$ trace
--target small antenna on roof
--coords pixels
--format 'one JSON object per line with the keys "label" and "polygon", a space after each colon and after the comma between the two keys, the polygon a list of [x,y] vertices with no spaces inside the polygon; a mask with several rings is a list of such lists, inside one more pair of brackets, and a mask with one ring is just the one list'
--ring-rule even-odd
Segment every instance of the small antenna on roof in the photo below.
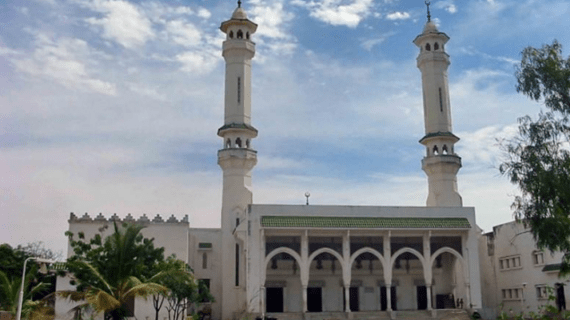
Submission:
{"label": "small antenna on roof", "polygon": [[430,8],[429,7],[431,3],[431,1],[427,0],[425,2],[425,3],[427,7],[427,19],[429,23],[431,20]]}
{"label": "small antenna on roof", "polygon": [[241,6],[241,0],[238,0],[238,8],[242,7]]}

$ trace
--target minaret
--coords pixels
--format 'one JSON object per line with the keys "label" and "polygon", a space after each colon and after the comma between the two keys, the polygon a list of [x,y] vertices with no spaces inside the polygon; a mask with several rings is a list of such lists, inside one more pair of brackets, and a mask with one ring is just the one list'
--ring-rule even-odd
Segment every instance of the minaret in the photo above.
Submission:
{"label": "minaret", "polygon": [[457,173],[461,167],[461,158],[455,154],[454,144],[460,139],[452,133],[451,108],[449,96],[447,69],[450,63],[449,56],[445,51],[445,45],[450,38],[444,33],[439,31],[431,19],[429,8],[429,1],[425,1],[428,8],[428,19],[422,33],[415,38],[414,42],[420,49],[420,53],[417,59],[417,65],[422,74],[423,103],[424,109],[425,135],[420,141],[426,148],[426,155],[422,161],[422,168],[428,176],[429,193],[427,200],[427,206],[436,206],[447,207],[462,206],[462,199],[457,190]]}
{"label": "minaret", "polygon": [[222,298],[219,302],[222,309],[222,319],[233,319],[233,313],[245,304],[245,273],[244,244],[237,236],[236,232],[247,213],[247,208],[252,202],[251,179],[251,172],[257,161],[257,153],[252,147],[252,139],[257,136],[257,131],[251,124],[251,61],[255,53],[255,44],[250,40],[251,36],[257,29],[257,25],[248,19],[246,13],[241,6],[241,1],[238,1],[238,6],[232,15],[231,19],[222,23],[219,29],[226,34],[226,39],[223,43],[223,50],[222,54],[226,62],[225,81],[225,109],[224,124],[218,131],[218,135],[224,139],[222,149],[218,151],[218,163],[223,171],[223,192],[221,220],[221,266]]}

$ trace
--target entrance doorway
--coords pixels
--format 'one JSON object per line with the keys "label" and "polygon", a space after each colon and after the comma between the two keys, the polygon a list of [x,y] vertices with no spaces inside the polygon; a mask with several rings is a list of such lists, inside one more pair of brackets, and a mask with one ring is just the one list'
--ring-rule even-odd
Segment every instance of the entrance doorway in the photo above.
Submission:
{"label": "entrance doorway", "polygon": [[[380,298],[381,310],[383,311],[387,310],[387,287],[383,286],[380,291]],[[391,309],[393,310],[397,310],[396,305],[397,307],[396,294],[396,287],[392,286],[390,291],[391,295]]]}
{"label": "entrance doorway", "polygon": [[318,287],[310,287],[308,288],[307,289],[307,308],[308,312],[322,312],[322,288]]}
{"label": "entrance doorway", "polygon": [[359,311],[359,287],[350,287],[349,290],[349,300],[350,310],[353,311]]}
{"label": "entrance doorway", "polygon": [[558,283],[554,286],[556,286],[556,303],[559,311],[567,310],[566,309],[566,302],[564,290],[564,287],[562,283]]}
{"label": "entrance doorway", "polygon": [[283,288],[266,288],[266,312],[271,313],[280,313],[284,311],[283,304],[284,306],[283,292]]}
{"label": "entrance doorway", "polygon": [[426,310],[427,308],[427,290],[426,286],[417,286],[417,309],[420,310]]}

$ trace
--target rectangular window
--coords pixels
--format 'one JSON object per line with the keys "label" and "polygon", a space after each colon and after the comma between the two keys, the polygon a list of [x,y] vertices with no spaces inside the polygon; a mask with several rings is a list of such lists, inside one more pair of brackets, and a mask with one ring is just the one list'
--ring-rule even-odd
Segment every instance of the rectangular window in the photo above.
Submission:
{"label": "rectangular window", "polygon": [[210,279],[199,279],[198,282],[198,290],[199,298],[200,302],[204,303],[206,302],[210,302],[208,298],[209,295],[206,294],[206,290],[209,294],[210,286]]}
{"label": "rectangular window", "polygon": [[536,252],[533,252],[533,259],[534,265],[540,265],[544,264],[544,256],[543,252],[538,251],[534,251]]}
{"label": "rectangular window", "polygon": [[207,269],[207,253],[204,252],[202,256],[202,269]]}
{"label": "rectangular window", "polygon": [[439,91],[439,97],[440,107],[440,111],[443,112],[443,103],[442,90],[440,86]]}
{"label": "rectangular window", "polygon": [[546,299],[548,298],[548,294],[547,287],[544,285],[539,285],[537,286],[536,287],[536,294],[538,299]]}
{"label": "rectangular window", "polygon": [[238,77],[237,80],[237,100],[238,104],[241,103],[241,77]]}
{"label": "rectangular window", "polygon": [[505,257],[499,259],[499,269],[502,270],[507,270],[518,269],[522,268],[521,262],[520,255],[515,256]]}
{"label": "rectangular window", "polygon": [[236,243],[235,248],[235,286],[239,286],[239,262],[240,258],[239,249],[239,244]]}

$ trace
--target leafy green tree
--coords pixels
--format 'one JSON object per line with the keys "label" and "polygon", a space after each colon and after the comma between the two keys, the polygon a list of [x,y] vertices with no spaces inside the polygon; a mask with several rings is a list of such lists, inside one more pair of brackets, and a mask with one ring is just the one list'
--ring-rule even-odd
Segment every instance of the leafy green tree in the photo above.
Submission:
{"label": "leafy green tree", "polygon": [[[45,247],[42,242],[33,242],[24,246],[20,245],[14,248],[7,244],[0,244],[0,310],[7,311],[15,315],[18,303],[19,291],[22,279],[22,271],[25,260],[30,257],[40,257],[54,260],[62,256]],[[49,299],[49,294],[55,292],[55,276],[52,274],[43,274],[39,272],[36,264],[31,260],[27,265],[24,288],[24,303],[22,313],[27,318],[33,314],[37,320],[39,314],[53,315],[53,309]]]}
{"label": "leafy green tree", "polygon": [[157,270],[160,272],[161,276],[157,279],[159,283],[165,286],[169,291],[153,295],[153,305],[155,309],[155,319],[159,320],[159,312],[166,301],[165,307],[168,313],[169,320],[174,320],[183,319],[185,312],[190,304],[200,304],[201,302],[213,300],[213,298],[210,294],[208,288],[204,286],[202,282],[197,282],[194,277],[191,269],[186,263],[171,256],[157,266]]}
{"label": "leafy green tree", "polygon": [[156,282],[162,274],[155,274],[156,264],[163,260],[163,248],[154,248],[153,239],[145,239],[140,232],[144,227],[136,224],[123,224],[120,229],[115,222],[113,234],[103,240],[99,234],[87,241],[82,233],[77,234],[79,239],[75,241],[73,233],[67,233],[74,255],[68,259],[67,268],[72,276],[71,284],[76,285],[76,291],[58,292],[62,296],[80,302],[77,309],[89,308],[96,313],[104,312],[106,320],[111,319],[116,320],[123,319],[130,314],[126,304],[138,297],[145,297],[157,293],[166,292],[166,288]]}
{"label": "leafy green tree", "polygon": [[[0,310],[6,311],[15,316],[18,307],[19,297],[19,292],[22,279],[17,277],[9,278],[4,272],[0,271]],[[50,290],[50,283],[46,283],[42,282],[34,283],[37,272],[37,266],[33,265],[28,271],[25,277],[24,290],[24,304],[23,313],[25,314],[31,312],[34,304],[31,303],[32,296],[44,293]]]}
{"label": "leafy green tree", "polygon": [[540,112],[537,119],[526,116],[519,119],[518,135],[511,139],[502,143],[506,158],[499,168],[500,172],[508,177],[512,183],[517,185],[522,193],[514,199],[512,206],[515,218],[529,227],[539,247],[563,252],[561,274],[568,274],[570,270],[570,156],[569,148],[570,134],[569,118],[570,112],[570,59],[563,58],[561,45],[555,41],[552,45],[545,45],[541,48],[528,47],[523,50],[521,64],[517,67],[516,76],[518,83],[516,89],[533,100],[544,104],[547,109]]}

